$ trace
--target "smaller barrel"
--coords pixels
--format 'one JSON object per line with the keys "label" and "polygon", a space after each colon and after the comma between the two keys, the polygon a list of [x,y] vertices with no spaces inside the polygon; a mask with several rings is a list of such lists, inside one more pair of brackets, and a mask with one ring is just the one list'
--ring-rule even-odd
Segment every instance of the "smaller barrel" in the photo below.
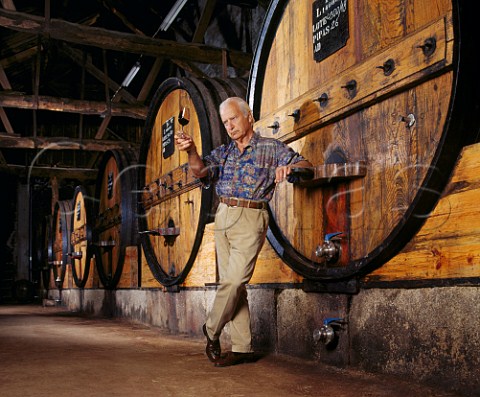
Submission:
{"label": "smaller barrel", "polygon": [[70,251],[70,223],[72,207],[72,200],[59,200],[55,204],[52,221],[52,238],[50,242],[51,245],[49,249],[50,255],[50,265],[53,271],[53,278],[54,284],[58,289],[62,289],[63,287],[67,267],[70,263],[70,259],[69,255]]}
{"label": "smaller barrel", "polygon": [[71,250],[70,254],[72,266],[72,275],[76,286],[80,288],[84,287],[89,276],[91,261],[93,253],[92,244],[92,232],[93,210],[94,198],[88,195],[85,187],[81,186],[77,186],[74,193],[71,223],[71,229],[70,244]]}
{"label": "smaller barrel", "polygon": [[111,150],[104,153],[100,162],[96,187],[95,200],[96,204],[92,246],[95,257],[96,266],[100,280],[105,288],[112,289],[116,287],[122,275],[123,266],[127,247],[138,245],[138,234],[136,210],[137,203],[136,196],[136,154],[130,150]]}

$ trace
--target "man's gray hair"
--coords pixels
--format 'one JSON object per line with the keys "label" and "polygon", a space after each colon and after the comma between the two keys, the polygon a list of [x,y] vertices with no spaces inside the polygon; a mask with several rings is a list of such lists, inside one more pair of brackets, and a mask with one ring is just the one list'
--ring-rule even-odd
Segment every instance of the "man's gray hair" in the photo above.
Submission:
{"label": "man's gray hair", "polygon": [[[230,97],[225,100],[219,105],[219,112],[221,112],[223,107],[228,104],[232,102],[236,103],[239,107],[242,112],[246,117],[250,114],[252,114],[249,104],[242,98],[240,97]],[[253,119],[253,114],[252,117]]]}

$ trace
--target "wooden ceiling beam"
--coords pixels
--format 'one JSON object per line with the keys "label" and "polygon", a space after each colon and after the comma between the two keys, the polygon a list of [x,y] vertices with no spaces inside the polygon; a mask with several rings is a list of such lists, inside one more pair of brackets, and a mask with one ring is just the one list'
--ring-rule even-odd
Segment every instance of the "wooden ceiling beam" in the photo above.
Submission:
{"label": "wooden ceiling beam", "polygon": [[37,51],[36,47],[32,47],[17,53],[8,57],[4,58],[0,60],[0,65],[5,69],[9,69],[7,68],[13,67],[17,64],[25,62],[29,60],[34,56],[35,56]]}
{"label": "wooden ceiling beam", "polygon": [[194,34],[192,40],[193,43],[199,43],[203,42],[204,36],[207,29],[210,23],[214,10],[216,6],[217,0],[207,0],[201,15]]}
{"label": "wooden ceiling beam", "polygon": [[[160,71],[162,65],[164,61],[164,57],[157,57],[143,85],[137,98],[137,101],[141,102],[145,101],[155,80],[156,77]],[[140,36],[146,36],[146,34],[129,21],[128,18],[119,11],[116,8],[109,0],[105,0],[103,3],[110,11],[122,21],[122,23],[134,33]],[[96,136],[98,136],[104,133],[108,125],[103,122]],[[125,88],[122,86],[122,90],[120,90],[120,95]]]}
{"label": "wooden ceiling beam", "polygon": [[0,119],[2,122],[4,126],[7,133],[11,135],[15,134],[14,133],[14,130],[5,111],[3,107],[0,107]]}
{"label": "wooden ceiling beam", "polygon": [[[151,86],[156,75],[155,72],[160,70],[161,64],[159,61],[163,62],[163,58],[157,57],[155,63],[152,68],[146,81],[145,81],[137,100],[141,101],[141,98],[145,99],[149,91],[147,91]],[[181,68],[198,77],[209,77],[191,62],[175,59],[171,59],[171,61]],[[142,36],[146,36],[143,32],[128,21],[128,18],[121,13],[112,5],[108,4],[110,11],[120,19],[124,24],[127,27],[136,34]],[[203,17],[205,14],[205,9],[210,9],[211,0],[208,0],[201,17],[202,27],[206,24],[205,31],[211,18],[210,16]],[[217,0],[213,0],[215,4]],[[108,5],[104,1],[104,5]],[[208,17],[208,21],[204,20]],[[203,42],[200,39],[198,42]],[[203,35],[202,35],[201,39],[203,39]],[[199,34],[204,34],[204,32]],[[213,12],[214,6],[212,10]]]}
{"label": "wooden ceiling beam", "polygon": [[4,90],[11,90],[12,88],[12,87],[8,79],[4,70],[3,66],[0,63],[0,84]]}
{"label": "wooden ceiling beam", "polygon": [[92,139],[88,140],[83,139],[81,140],[72,138],[58,137],[38,137],[34,138],[30,137],[22,137],[15,135],[0,133],[0,148],[19,149],[37,149],[60,150],[71,150],[94,151],[102,152],[109,150],[138,149],[138,145],[126,141],[96,140]]}
{"label": "wooden ceiling beam", "polygon": [[[25,62],[35,56],[37,52],[37,37],[27,33],[23,35],[29,37],[22,41],[22,48],[24,48],[30,44],[30,47],[15,54],[13,54],[0,60],[0,65],[5,69],[7,69],[21,63]],[[91,25],[95,23],[98,17],[98,13],[94,15],[89,17],[78,22],[79,24],[86,25]]]}
{"label": "wooden ceiling beam", "polygon": [[[115,95],[123,87],[119,87],[112,100],[111,101],[109,96],[108,81],[109,79],[108,74],[107,59],[105,50],[102,50],[102,55],[104,71],[103,73],[104,77],[104,83],[106,102],[111,106],[112,103],[116,103],[120,102],[120,97]],[[107,114],[103,119],[98,131],[95,136],[95,139],[103,139],[104,136],[110,122],[111,118],[111,114]]]}
{"label": "wooden ceiling beam", "polygon": [[106,0],[104,0],[102,3],[110,12],[122,21],[123,24],[134,33],[142,36],[146,36],[143,32],[130,22],[127,17],[114,6],[110,1]]}
{"label": "wooden ceiling beam", "polygon": [[0,92],[0,106],[8,108],[13,108],[54,111],[83,114],[88,115],[98,115],[107,116],[107,115],[128,117],[138,119],[145,119],[148,112],[148,107],[141,105],[136,105],[117,103],[111,103],[110,106],[103,102],[70,99],[68,98],[58,98],[46,96],[34,96],[22,95],[18,93],[10,93]]}
{"label": "wooden ceiling beam", "polygon": [[[0,9],[0,26],[17,31],[45,35],[54,39],[85,45],[95,46],[100,48],[146,55],[157,57],[167,57],[186,61],[210,64],[222,64],[222,49],[202,44],[182,43],[166,40],[150,38],[133,34],[111,31],[100,28],[84,26],[52,18],[47,26],[44,18],[28,14]],[[252,61],[252,55],[239,51],[228,50],[228,56],[229,66],[245,69],[249,69]]]}
{"label": "wooden ceiling beam", "polygon": [[164,59],[162,58],[156,58],[154,63],[148,74],[147,78],[146,78],[138,95],[137,100],[138,102],[143,103],[147,98],[150,91],[154,85],[155,80],[160,72]]}
{"label": "wooden ceiling beam", "polygon": [[0,171],[26,178],[30,177],[47,178],[56,177],[60,179],[74,179],[82,181],[92,180],[96,180],[98,173],[98,169],[51,167],[25,166],[10,164],[0,164]]}
{"label": "wooden ceiling beam", "polygon": [[[79,65],[84,66],[88,73],[99,81],[103,83],[105,80],[105,76],[103,72],[92,64],[91,56],[90,58],[89,56],[84,64],[82,52],[76,49],[70,47],[66,45],[61,45],[60,47],[62,52]],[[118,94],[128,103],[132,104],[136,102],[136,98],[123,88],[119,91],[120,85],[108,77],[108,83],[109,89],[115,92],[119,90]]]}
{"label": "wooden ceiling beam", "polygon": [[[13,128],[6,113],[4,109],[0,105],[0,119],[2,122],[8,134],[13,134],[14,132]],[[11,90],[11,86],[9,81],[3,68],[1,64],[0,67],[0,83],[1,87],[5,90]]]}
{"label": "wooden ceiling beam", "polygon": [[[195,31],[192,39],[192,43],[203,43],[205,33],[210,23],[213,12],[216,6],[217,0],[207,0],[201,14]],[[202,78],[207,76],[197,67],[194,64],[180,61],[178,60],[172,60],[176,65],[182,68],[190,73],[195,76]],[[224,62],[224,55],[222,55],[222,62]]]}

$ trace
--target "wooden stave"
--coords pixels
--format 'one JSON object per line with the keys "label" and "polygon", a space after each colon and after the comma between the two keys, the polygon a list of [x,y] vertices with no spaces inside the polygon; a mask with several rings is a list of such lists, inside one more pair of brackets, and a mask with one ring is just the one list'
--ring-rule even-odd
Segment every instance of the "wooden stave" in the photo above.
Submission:
{"label": "wooden stave", "polygon": [[[67,267],[70,263],[70,259],[69,255],[70,251],[70,219],[72,208],[72,200],[58,200],[55,204],[52,220],[52,234],[50,251],[52,256],[51,269],[52,267],[53,282],[58,289],[62,289],[64,283]],[[55,240],[57,235],[56,231],[58,226],[57,220],[59,220],[62,227],[61,255],[60,259],[55,251]],[[57,261],[59,260],[63,261],[62,262],[59,273],[58,271],[59,265],[53,264],[53,261]]]}
{"label": "wooden stave", "polygon": [[[98,167],[99,171],[95,189],[94,222],[92,229],[92,249],[99,278],[103,286],[107,289],[114,289],[121,279],[126,252],[126,246],[138,246],[138,231],[136,215],[137,204],[136,203],[135,184],[137,160],[137,154],[132,150],[127,149],[123,150],[117,150],[113,149],[105,152],[101,159]],[[119,234],[121,242],[116,247],[112,248],[112,253],[115,248],[118,257],[114,264],[115,268],[112,277],[105,271],[102,256],[103,254],[102,249],[99,245],[100,235],[105,232],[98,229],[97,224],[98,220],[101,215],[101,201],[104,189],[103,179],[107,164],[111,158],[114,160],[120,178],[121,186],[121,190],[119,199],[121,200],[120,211],[121,215],[126,214],[125,219],[122,215],[122,220]]]}
{"label": "wooden stave", "polygon": [[84,186],[79,185],[74,190],[70,231],[72,231],[70,239],[70,243],[72,254],[76,251],[75,245],[73,242],[73,237],[72,235],[75,230],[75,222],[77,201],[80,197],[83,198],[82,202],[83,204],[81,208],[85,218],[86,245],[85,256],[80,259],[81,265],[83,269],[83,275],[78,274],[76,263],[76,259],[72,256],[71,258],[72,266],[72,275],[75,285],[80,288],[84,287],[88,279],[90,271],[93,252],[92,224],[94,203],[93,202]]}
{"label": "wooden stave", "polygon": [[[239,96],[245,99],[246,89],[246,83],[245,79],[193,78],[177,78],[173,77],[167,79],[159,86],[152,101],[147,117],[142,138],[139,157],[139,164],[147,166],[146,161],[152,137],[152,129],[161,106],[168,95],[177,89],[186,90],[194,105],[198,119],[202,146],[200,151],[205,154],[228,140],[218,113],[218,106],[220,102],[230,96]],[[155,279],[166,287],[170,287],[181,284],[185,279],[193,265],[201,244],[206,224],[213,221],[214,214],[218,201],[212,188],[201,188],[201,201],[194,241],[188,257],[180,271],[175,273],[167,272],[157,256],[148,235],[140,235],[140,239],[148,265]],[[149,230],[149,225],[145,216],[145,211],[141,204],[141,196],[139,200],[139,230]],[[139,166],[138,183],[138,192],[142,191],[147,182],[145,176],[145,168]]]}
{"label": "wooden stave", "polygon": [[[311,259],[300,253],[286,237],[283,231],[275,222],[275,213],[270,205],[270,222],[267,238],[279,256],[294,270],[307,279],[316,281],[333,282],[359,278],[378,268],[398,253],[423,225],[426,219],[415,214],[430,214],[440,197],[439,192],[443,191],[453,171],[458,155],[463,147],[478,140],[480,123],[475,115],[480,102],[480,97],[473,84],[475,75],[473,54],[475,47],[475,36],[467,34],[475,30],[474,14],[467,1],[454,1],[453,10],[454,30],[456,39],[453,59],[454,79],[452,86],[452,98],[448,111],[447,122],[441,138],[441,147],[435,152],[432,164],[418,192],[404,216],[407,220],[398,223],[384,240],[383,244],[378,246],[364,257],[351,261],[344,267],[332,267],[323,269],[312,263]],[[282,18],[283,11],[289,0],[275,0],[270,3],[253,60],[248,87],[247,97],[256,119],[260,119],[260,108],[263,85],[263,77],[269,56],[267,50],[275,36],[275,30]],[[461,129],[463,134],[459,135],[454,126]],[[472,130],[476,134],[468,134]]]}

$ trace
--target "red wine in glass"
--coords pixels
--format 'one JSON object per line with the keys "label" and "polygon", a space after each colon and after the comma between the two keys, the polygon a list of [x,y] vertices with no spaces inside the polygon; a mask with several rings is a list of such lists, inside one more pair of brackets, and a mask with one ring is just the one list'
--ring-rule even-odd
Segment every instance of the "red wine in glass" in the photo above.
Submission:
{"label": "red wine in glass", "polygon": [[190,113],[188,108],[184,107],[183,108],[179,113],[178,120],[179,123],[182,127],[182,135],[184,130],[183,131],[184,126],[188,124],[190,119]]}

